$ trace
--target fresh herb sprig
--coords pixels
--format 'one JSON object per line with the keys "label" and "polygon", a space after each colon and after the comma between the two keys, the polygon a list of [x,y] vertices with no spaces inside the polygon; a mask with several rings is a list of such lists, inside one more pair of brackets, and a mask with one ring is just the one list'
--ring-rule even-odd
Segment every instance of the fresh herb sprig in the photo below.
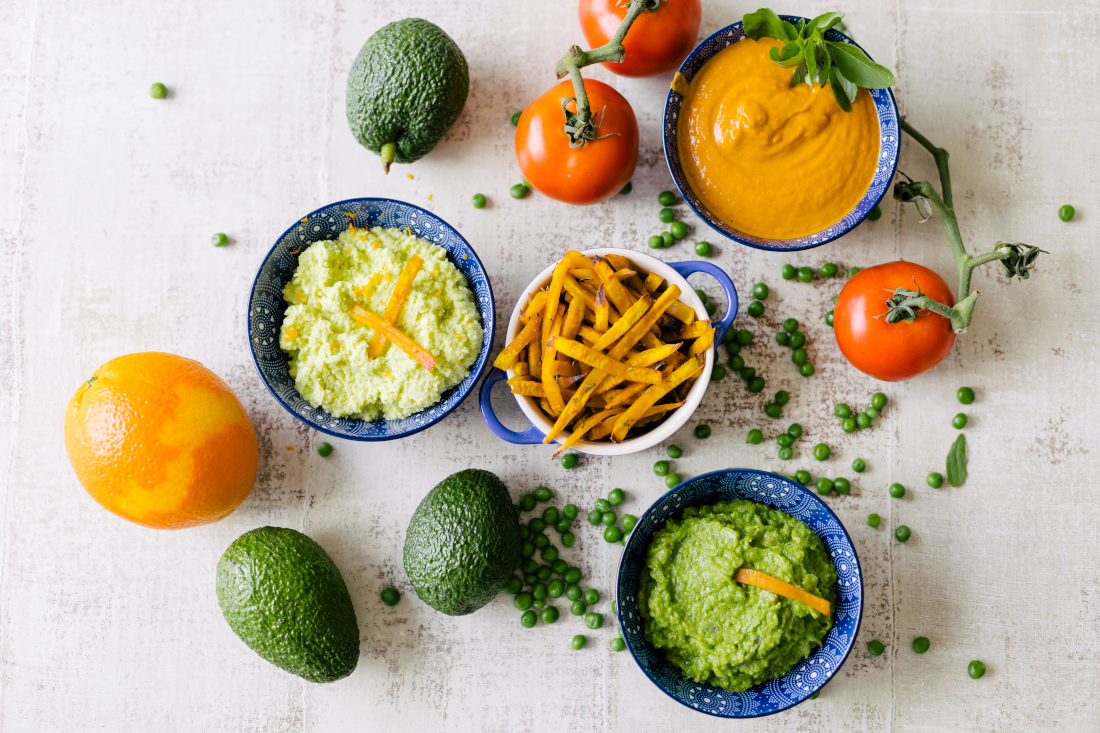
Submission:
{"label": "fresh herb sprig", "polygon": [[860,87],[871,89],[892,87],[897,81],[890,70],[874,62],[858,47],[847,43],[832,41],[825,38],[826,31],[841,24],[844,14],[840,12],[825,13],[807,22],[801,18],[796,25],[782,19],[772,9],[764,8],[744,16],[743,25],[746,35],[753,40],[768,37],[784,42],[783,47],[769,49],[770,58],[785,68],[796,68],[790,86],[801,83],[825,85],[828,81],[840,108],[849,113]]}

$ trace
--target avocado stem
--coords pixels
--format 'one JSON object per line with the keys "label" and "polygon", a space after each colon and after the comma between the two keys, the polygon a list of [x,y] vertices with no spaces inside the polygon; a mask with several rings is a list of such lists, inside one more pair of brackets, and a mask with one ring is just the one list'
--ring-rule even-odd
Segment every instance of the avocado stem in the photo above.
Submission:
{"label": "avocado stem", "polygon": [[387,142],[381,146],[379,153],[383,164],[384,172],[388,174],[390,167],[394,160],[396,151],[396,144],[393,142]]}

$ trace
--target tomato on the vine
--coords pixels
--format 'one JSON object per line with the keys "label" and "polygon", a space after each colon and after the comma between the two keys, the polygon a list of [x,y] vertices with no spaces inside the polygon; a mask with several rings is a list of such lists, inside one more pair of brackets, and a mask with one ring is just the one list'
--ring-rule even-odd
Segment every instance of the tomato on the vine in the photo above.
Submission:
{"label": "tomato on the vine", "polygon": [[[574,96],[573,84],[567,78],[532,102],[521,114],[516,131],[515,146],[518,163],[527,182],[543,195],[572,204],[593,204],[607,200],[616,194],[630,181],[636,166],[639,148],[639,130],[633,110],[625,98],[608,84],[587,78],[584,83],[594,120],[599,123],[598,131],[599,139],[587,141],[579,148],[570,148],[570,139],[564,130],[565,116],[561,105],[563,99]],[[569,110],[576,112],[576,101],[569,103]]]}
{"label": "tomato on the vine", "polygon": [[922,310],[913,322],[888,323],[884,316],[888,309],[885,302],[896,288],[918,290],[949,307],[955,304],[954,296],[945,281],[932,270],[911,262],[898,261],[862,269],[846,283],[835,304],[833,329],[841,351],[848,361],[859,370],[884,381],[903,381],[923,373],[940,363],[952,349],[956,336],[948,319],[930,311]]}
{"label": "tomato on the vine", "polygon": [[[621,63],[604,63],[605,68],[619,75],[633,77],[648,77],[676,70],[697,42],[701,16],[701,0],[662,0],[656,12],[643,11],[630,28],[623,41],[625,56]],[[614,36],[626,14],[629,3],[625,0],[580,0],[578,12],[583,33],[591,49],[603,46]]]}

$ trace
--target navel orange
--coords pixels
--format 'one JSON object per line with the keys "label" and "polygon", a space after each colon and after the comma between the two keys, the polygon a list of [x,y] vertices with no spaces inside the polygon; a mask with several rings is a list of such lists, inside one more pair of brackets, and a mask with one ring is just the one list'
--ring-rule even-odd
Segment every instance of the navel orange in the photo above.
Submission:
{"label": "navel orange", "polygon": [[78,388],[67,408],[64,422],[66,450],[80,483],[97,502],[122,518],[153,528],[176,529],[216,522],[231,513],[248,495],[254,483],[258,460],[258,444],[252,424],[236,396],[219,377],[196,361],[167,353],[147,352],[118,357],[102,365],[87,382]]}

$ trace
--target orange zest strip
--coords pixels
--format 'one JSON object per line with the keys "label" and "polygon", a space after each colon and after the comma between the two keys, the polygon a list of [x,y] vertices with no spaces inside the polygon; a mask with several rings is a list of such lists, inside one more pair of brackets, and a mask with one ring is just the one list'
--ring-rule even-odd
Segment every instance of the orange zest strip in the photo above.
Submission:
{"label": "orange zest strip", "polygon": [[430,372],[435,368],[435,361],[431,354],[406,335],[400,331],[391,323],[358,305],[353,305],[350,314],[352,318],[384,334],[385,338],[393,343]]}
{"label": "orange zest strip", "polygon": [[521,350],[534,340],[539,334],[540,318],[531,318],[513,341],[500,352],[494,361],[493,366],[505,370],[510,368],[518,356]]}
{"label": "orange zest strip", "polygon": [[[398,279],[383,316],[384,320],[389,324],[394,324],[397,320],[414,278],[423,264],[423,260],[418,255],[413,255],[407,261]],[[387,338],[379,328],[376,332],[368,346],[368,357],[377,358],[383,355]]]}
{"label": "orange zest strip", "polygon": [[754,586],[797,601],[826,616],[831,616],[831,605],[827,600],[811,594],[791,584],[756,570],[742,567],[735,572],[734,580],[739,583]]}

